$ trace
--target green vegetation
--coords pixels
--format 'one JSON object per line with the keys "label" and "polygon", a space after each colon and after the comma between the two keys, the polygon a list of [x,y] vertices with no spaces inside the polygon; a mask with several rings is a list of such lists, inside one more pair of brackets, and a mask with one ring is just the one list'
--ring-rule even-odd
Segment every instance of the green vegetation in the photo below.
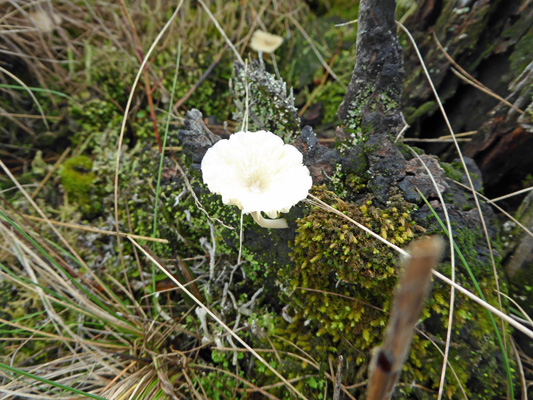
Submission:
{"label": "green vegetation", "polygon": [[[353,70],[356,26],[335,27],[338,18],[352,19],[357,7],[341,1],[314,2],[320,11],[314,16],[306,2],[277,2],[275,9],[260,2],[212,2],[209,9],[247,64],[235,68],[227,43],[199,3],[184,2],[183,9],[150,56],[136,88],[132,88],[141,62],[176,5],[141,2],[127,6],[71,1],[60,7],[64,19],[54,32],[39,32],[37,28],[14,41],[15,53],[26,54],[32,63],[9,58],[41,104],[51,129],[45,128],[35,105],[19,85],[1,84],[0,105],[8,116],[0,132],[0,141],[9,145],[0,156],[44,214],[56,224],[42,223],[41,214],[5,174],[0,177],[3,202],[0,206],[0,360],[0,389],[16,397],[65,397],[156,399],[174,398],[245,399],[266,394],[286,399],[295,397],[287,382],[282,382],[267,366],[245,349],[161,271],[166,270],[308,398],[327,399],[332,397],[337,356],[344,355],[343,389],[363,399],[372,350],[381,343],[391,307],[391,299],[401,268],[396,251],[337,215],[305,201],[293,207],[286,217],[290,230],[264,230],[235,206],[227,206],[202,183],[200,167],[187,157],[177,137],[187,111],[195,107],[202,112],[201,132],[221,137],[241,128],[246,117],[249,130],[269,129],[291,144],[301,133],[299,111],[305,105],[321,104],[323,127],[338,123],[336,113]],[[313,187],[312,194],[349,218],[358,222],[402,249],[419,235],[443,232],[429,211],[424,219],[415,216],[424,205],[408,203],[398,191],[383,205],[369,192],[366,153],[350,154],[356,145],[362,149],[369,131],[361,122],[362,106],[387,112],[399,106],[386,92],[371,98],[376,89],[370,81],[350,107],[349,138],[337,145],[341,154],[354,160],[352,169],[339,165],[325,185]],[[448,372],[444,388],[445,398],[461,398],[462,389],[470,399],[489,399],[506,396],[506,375],[518,379],[511,352],[501,353],[512,332],[495,325],[484,309],[463,297],[456,296]],[[419,325],[397,392],[403,398],[432,399],[439,387],[449,312],[450,287],[436,280]],[[457,267],[457,282],[497,305],[493,275],[480,230],[454,223],[454,239],[464,258]],[[262,64],[247,46],[252,29],[265,25],[270,32],[284,35],[285,42],[273,56],[263,54]],[[316,56],[309,41],[292,22],[297,19],[340,80],[333,79]],[[409,123],[436,108],[434,101],[405,112]],[[458,163],[440,163],[449,178],[460,180],[464,173]],[[453,209],[470,210],[474,207],[465,194],[463,204],[446,192]],[[28,28],[14,8],[5,23]],[[402,1],[399,16],[413,11],[413,1]],[[521,42],[513,67],[520,68],[525,44]],[[448,277],[452,271],[448,258],[439,268]],[[532,279],[523,270],[513,282]],[[499,290],[508,292],[502,275]],[[159,152],[158,139],[167,147]],[[115,181],[117,157],[121,159]],[[533,289],[525,287],[531,300]]]}
{"label": "green vegetation", "polygon": [[67,195],[78,204],[80,208],[83,212],[87,212],[91,211],[91,208],[98,210],[99,209],[98,205],[91,205],[90,192],[93,187],[93,183],[95,179],[95,175],[92,171],[92,160],[88,157],[82,155],[68,159],[64,164],[61,173],[61,183]]}

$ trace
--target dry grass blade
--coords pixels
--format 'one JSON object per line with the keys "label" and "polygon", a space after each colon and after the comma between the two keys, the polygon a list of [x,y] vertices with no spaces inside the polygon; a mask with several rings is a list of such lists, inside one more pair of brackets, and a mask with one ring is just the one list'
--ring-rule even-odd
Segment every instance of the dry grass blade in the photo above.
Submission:
{"label": "dry grass blade", "polygon": [[522,314],[525,319],[526,322],[529,323],[530,326],[533,326],[533,320],[517,302],[509,296],[504,293],[501,294],[508,299]]}
{"label": "dry grass blade", "polygon": [[[158,238],[154,238],[145,236],[126,233],[120,232],[115,232],[77,224],[67,223],[59,222],[61,221],[47,220],[53,225],[60,226],[72,229],[83,231],[96,233],[104,235],[111,235],[115,236],[117,235],[123,237],[129,236],[134,238],[137,240],[142,240],[161,243],[168,243],[168,239]],[[24,214],[21,214],[22,217],[31,220],[39,222],[47,222],[45,219]]]}
{"label": "dry grass blade", "polygon": [[244,64],[244,62],[242,58],[231,41],[227,36],[222,28],[216,19],[202,0],[198,0],[198,1],[201,5],[206,13],[207,13],[209,17],[225,40],[227,44],[232,50],[237,60],[242,64]]}
{"label": "dry grass blade", "polygon": [[467,83],[473,86],[479,90],[500,101],[512,108],[520,114],[524,114],[524,112],[514,105],[488,88],[472,76],[458,64],[455,61],[447,52],[442,45],[433,31],[433,37],[435,42],[443,54],[450,63],[456,67],[451,69],[454,74]]}
{"label": "dry grass blade", "polygon": [[395,140],[396,143],[401,137],[403,142],[418,142],[425,143],[423,142],[432,143],[432,142],[439,143],[443,143],[454,142],[454,138],[455,136],[457,142],[469,142],[473,139],[467,137],[474,135],[479,131],[472,131],[455,134],[454,136],[451,135],[444,135],[437,138],[432,139],[416,138],[403,138],[402,135],[405,130],[410,127],[407,124],[397,136]]}
{"label": "dry grass blade", "polygon": [[286,14],[289,19],[297,28],[307,41],[311,47],[311,48],[321,63],[324,69],[334,78],[336,82],[340,84],[345,91],[347,88],[345,84],[342,81],[335,73],[324,59],[316,47],[311,38],[303,28],[299,22],[290,14]]}
{"label": "dry grass blade", "polygon": [[492,204],[499,201],[512,197],[525,193],[526,193],[533,190],[533,187],[528,187],[502,196],[488,200],[487,203]]}
{"label": "dry grass blade", "polygon": [[485,85],[478,84],[459,73],[455,68],[451,68],[451,70],[454,74],[465,82],[479,90],[484,93],[499,100],[505,104],[519,113],[524,115],[524,111],[523,111],[508,101],[503,98],[484,86]]}
{"label": "dry grass blade", "polygon": [[512,338],[510,342],[511,344],[512,350],[516,360],[519,373],[522,390],[521,391],[521,400],[528,400],[528,396],[527,394],[528,388],[525,376],[523,364],[522,364],[519,352],[516,345],[514,338]]}
{"label": "dry grass blade", "polygon": [[[38,119],[42,119],[42,116],[38,115],[29,114],[13,113],[6,113],[2,112],[1,111],[0,116],[7,116],[15,118],[21,118]],[[56,120],[56,121],[61,119],[61,117],[55,116],[47,116],[48,121],[49,120]]]}
{"label": "dry grass blade", "polygon": [[436,267],[442,255],[444,244],[440,237],[425,237],[415,241],[410,245],[411,257],[408,261],[394,297],[390,320],[387,328],[385,340],[383,344],[374,355],[370,370],[370,379],[367,394],[367,400],[384,400],[389,398],[400,375],[402,366],[408,354],[414,332],[415,325],[421,312],[430,287],[432,270]]}
{"label": "dry grass blade", "polygon": [[[402,141],[405,142],[426,143],[447,143],[454,142],[454,140],[450,138],[444,138],[446,139],[440,138],[428,139],[420,138],[422,139],[414,138],[403,138]],[[461,139],[460,138],[455,140],[458,142],[470,142],[472,139],[469,138]]]}
{"label": "dry grass blade", "polygon": [[[140,66],[132,86],[125,110],[123,120],[121,125],[116,158],[114,188],[114,202],[115,220],[116,232],[120,233],[119,224],[119,178],[120,162],[122,149],[128,116],[132,104],[134,93],[140,78],[156,46],[177,16],[180,9],[183,3],[183,0],[181,0],[177,6],[174,12],[159,33],[150,47],[143,60]],[[120,239],[118,240],[119,251],[121,251]]]}
{"label": "dry grass blade", "polygon": [[[153,127],[154,133],[160,154],[162,151],[162,147],[160,135],[154,108],[154,104],[152,96],[152,90],[149,79],[148,71],[145,66],[143,70],[145,88],[145,92],[147,100]],[[139,61],[142,62],[142,46],[138,36],[137,31],[126,6],[124,0],[119,0],[122,10],[123,15],[126,17],[126,21],[128,22],[128,26],[132,34],[135,46],[135,48]]]}

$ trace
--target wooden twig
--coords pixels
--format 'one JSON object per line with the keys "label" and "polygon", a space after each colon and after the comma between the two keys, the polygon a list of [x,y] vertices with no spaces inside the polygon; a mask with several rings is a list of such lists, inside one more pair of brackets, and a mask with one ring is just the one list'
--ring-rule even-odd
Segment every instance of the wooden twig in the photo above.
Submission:
{"label": "wooden twig", "polygon": [[361,128],[366,136],[381,135],[399,132],[404,125],[400,109],[401,93],[404,81],[403,63],[399,44],[396,32],[395,19],[396,0],[361,0],[359,6],[356,52],[356,64],[343,102],[339,108],[337,115],[345,127],[352,129]]}
{"label": "wooden twig", "polygon": [[370,377],[367,394],[367,400],[389,400],[401,372],[402,366],[408,354],[414,332],[415,325],[423,308],[424,302],[429,292],[432,272],[440,260],[444,245],[440,237],[434,236],[419,239],[410,246],[411,257],[407,262],[400,284],[396,290],[391,315],[383,345],[375,351],[370,367]]}
{"label": "wooden twig", "polygon": [[337,371],[335,379],[335,385],[332,400],[338,400],[340,399],[341,387],[342,378],[342,374],[343,356],[339,354],[338,360]]}

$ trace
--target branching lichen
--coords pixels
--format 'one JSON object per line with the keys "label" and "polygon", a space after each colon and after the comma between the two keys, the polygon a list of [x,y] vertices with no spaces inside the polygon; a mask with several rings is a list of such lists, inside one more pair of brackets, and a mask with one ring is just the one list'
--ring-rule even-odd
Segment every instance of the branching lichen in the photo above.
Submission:
{"label": "branching lichen", "polygon": [[238,121],[243,121],[246,107],[246,89],[248,85],[248,111],[249,115],[248,130],[266,130],[274,133],[281,137],[285,143],[290,143],[301,134],[300,123],[297,110],[294,105],[292,90],[288,91],[285,82],[277,79],[271,74],[264,70],[260,63],[254,62],[246,68],[241,64],[235,63],[235,77],[232,82],[231,89],[237,109],[234,113],[233,118]]}

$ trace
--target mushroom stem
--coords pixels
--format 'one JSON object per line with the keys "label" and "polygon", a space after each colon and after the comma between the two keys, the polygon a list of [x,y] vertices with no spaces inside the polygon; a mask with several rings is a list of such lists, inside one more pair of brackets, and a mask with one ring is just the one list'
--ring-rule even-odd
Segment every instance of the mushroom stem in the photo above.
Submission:
{"label": "mushroom stem", "polygon": [[260,211],[255,211],[257,212],[252,212],[251,214],[256,223],[262,227],[266,228],[277,229],[283,229],[288,228],[288,225],[286,219],[282,218],[274,219],[265,219],[262,215]]}

